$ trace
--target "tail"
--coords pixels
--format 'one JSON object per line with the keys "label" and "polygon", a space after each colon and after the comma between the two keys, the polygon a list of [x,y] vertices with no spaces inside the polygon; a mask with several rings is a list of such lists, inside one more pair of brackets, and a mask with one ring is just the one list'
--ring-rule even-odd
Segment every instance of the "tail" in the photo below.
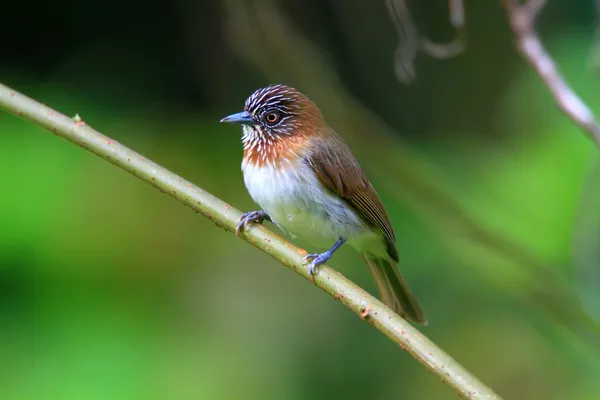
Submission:
{"label": "tail", "polygon": [[395,262],[390,257],[380,258],[374,258],[366,254],[361,254],[369,268],[369,270],[375,281],[381,296],[381,301],[402,317],[427,326],[427,320],[423,310],[410,290],[406,282],[400,273]]}

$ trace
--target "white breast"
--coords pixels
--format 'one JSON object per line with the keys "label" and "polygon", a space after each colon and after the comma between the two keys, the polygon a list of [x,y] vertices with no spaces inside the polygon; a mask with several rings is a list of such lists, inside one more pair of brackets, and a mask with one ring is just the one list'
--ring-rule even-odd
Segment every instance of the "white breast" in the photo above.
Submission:
{"label": "white breast", "polygon": [[351,208],[339,198],[333,196],[322,186],[313,170],[305,163],[299,160],[294,162],[289,162],[278,168],[268,164],[262,167],[257,167],[246,162],[242,163],[245,184],[252,198],[271,218],[281,229],[294,236],[304,237],[319,247],[329,247],[339,238],[351,239],[362,233],[370,233],[370,231]]}

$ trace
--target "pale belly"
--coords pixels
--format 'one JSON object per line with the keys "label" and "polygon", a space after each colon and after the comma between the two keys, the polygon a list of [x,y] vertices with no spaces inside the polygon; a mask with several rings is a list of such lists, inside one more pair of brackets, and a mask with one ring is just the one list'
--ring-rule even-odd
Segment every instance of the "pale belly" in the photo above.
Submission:
{"label": "pale belly", "polygon": [[323,187],[314,173],[307,165],[299,163],[293,168],[276,169],[270,166],[258,168],[251,165],[242,165],[245,184],[252,198],[271,218],[283,231],[306,240],[320,248],[329,248],[340,238],[347,240],[349,244],[360,250],[373,247],[385,249],[381,236],[364,223],[353,210],[342,200],[333,196]]}

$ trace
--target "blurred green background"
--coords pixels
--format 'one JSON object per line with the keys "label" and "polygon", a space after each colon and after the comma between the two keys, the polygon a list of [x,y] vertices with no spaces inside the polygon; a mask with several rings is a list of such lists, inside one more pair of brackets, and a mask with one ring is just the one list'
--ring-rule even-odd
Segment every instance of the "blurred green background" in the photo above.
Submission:
{"label": "blurred green background", "polygon": [[[401,85],[394,74],[393,55],[398,39],[384,1],[128,1],[57,1],[36,5],[10,0],[2,4],[0,81],[70,116],[79,113],[87,123],[246,212],[256,208],[245,190],[240,169],[240,128],[219,125],[219,118],[242,109],[245,98],[258,87],[278,82],[297,87],[318,103],[330,125],[347,140],[386,204],[397,234],[401,268],[428,315],[430,325],[419,329],[505,399],[600,399],[600,165],[595,147],[556,107],[547,90],[514,49],[504,10],[497,1],[467,2],[468,47],[462,55],[443,61],[419,54],[416,83]],[[31,124],[0,111],[0,399],[398,399],[454,399],[455,394],[398,347],[325,294],[262,253],[125,172]],[[592,109],[600,113],[600,85],[591,61],[595,20],[592,1],[554,1],[545,8],[538,25],[545,44],[574,88]],[[418,29],[433,40],[448,43],[453,37],[445,0],[409,2]],[[330,264],[373,293],[377,291],[360,258],[351,248],[342,248]]]}

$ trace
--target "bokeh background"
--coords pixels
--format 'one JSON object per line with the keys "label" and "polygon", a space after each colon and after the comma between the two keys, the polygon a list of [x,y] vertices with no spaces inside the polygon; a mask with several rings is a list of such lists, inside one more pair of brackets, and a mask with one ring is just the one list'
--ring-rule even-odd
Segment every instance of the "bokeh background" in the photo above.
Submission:
{"label": "bokeh background", "polygon": [[[10,0],[2,2],[0,81],[69,115],[79,114],[90,125],[245,211],[256,208],[244,188],[240,168],[240,128],[219,125],[219,118],[242,109],[245,98],[257,88],[277,81],[297,87],[318,103],[330,124],[347,140],[386,204],[398,237],[402,270],[428,315],[430,324],[420,330],[506,399],[600,399],[600,169],[596,148],[556,107],[547,90],[514,49],[504,10],[498,1],[467,1],[467,49],[455,58],[439,60],[420,53],[416,61],[417,80],[409,86],[398,81],[393,63],[398,37],[384,1],[217,1],[57,1],[35,4]],[[0,111],[0,398],[5,399],[399,399],[454,399],[455,394],[398,347],[325,294],[262,253],[125,172],[31,124]],[[545,44],[576,91],[593,110],[600,112],[600,79],[592,64],[595,17],[592,1],[554,0],[545,8],[538,25]],[[442,44],[456,35],[448,20],[447,1],[430,0],[408,3],[420,33]],[[330,264],[374,294],[376,289],[362,261],[351,248],[342,248]]]}

